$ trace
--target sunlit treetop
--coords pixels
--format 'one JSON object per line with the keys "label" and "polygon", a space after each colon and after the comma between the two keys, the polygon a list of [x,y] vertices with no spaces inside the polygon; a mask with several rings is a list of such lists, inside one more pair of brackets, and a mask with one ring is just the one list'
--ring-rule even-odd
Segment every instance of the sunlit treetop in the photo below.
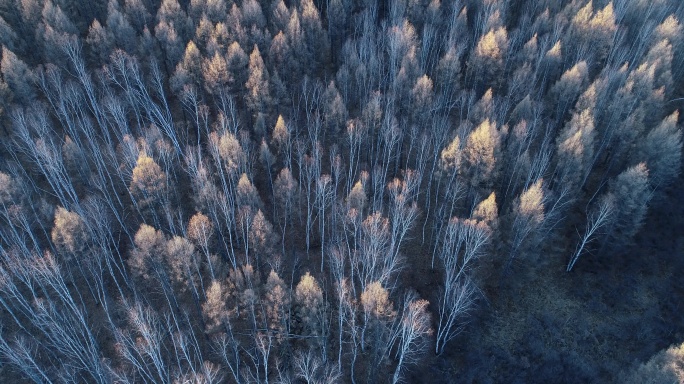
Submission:
{"label": "sunlit treetop", "polygon": [[272,133],[272,140],[276,147],[281,148],[289,141],[290,134],[284,119],[282,115],[278,115],[276,123]]}
{"label": "sunlit treetop", "polygon": [[560,59],[562,54],[562,43],[560,39],[556,41],[556,42],[551,49],[548,50],[546,54],[548,57]]}
{"label": "sunlit treetop", "polygon": [[166,181],[166,175],[155,161],[144,153],[140,153],[132,175],[131,187],[138,190],[143,193],[148,195],[152,195],[160,192],[164,189]]}
{"label": "sunlit treetop", "polygon": [[674,43],[676,42],[681,41],[683,32],[682,27],[678,19],[674,15],[670,15],[656,28],[656,32],[659,39],[667,39]]}
{"label": "sunlit treetop", "polygon": [[305,307],[312,308],[316,308],[323,304],[323,295],[322,290],[314,277],[307,271],[304,276],[302,276],[300,281],[297,285],[295,291],[295,298],[298,303]]}
{"label": "sunlit treetop", "polygon": [[51,235],[52,240],[58,250],[63,253],[73,254],[82,251],[85,246],[85,228],[82,220],[80,216],[74,212],[70,212],[62,207],[58,207],[55,212],[54,226]]}
{"label": "sunlit treetop", "polygon": [[479,41],[476,48],[476,54],[481,57],[487,58],[493,60],[501,60],[507,48],[508,42],[507,32],[505,28],[501,27],[495,30],[493,29],[483,36]]}
{"label": "sunlit treetop", "polygon": [[354,185],[352,189],[347,198],[347,203],[349,207],[355,209],[359,212],[363,212],[364,207],[365,209],[367,199],[366,194],[363,183],[361,181],[357,181]]}
{"label": "sunlit treetop", "polygon": [[542,186],[542,180],[540,179],[532,185],[520,195],[518,209],[519,214],[524,216],[533,223],[540,224],[544,219],[544,192]]}
{"label": "sunlit treetop", "polygon": [[205,215],[199,212],[194,215],[191,218],[188,225],[187,232],[189,238],[199,244],[207,242],[211,238],[213,234],[213,224],[209,218]]}
{"label": "sunlit treetop", "polygon": [[441,170],[450,173],[457,171],[459,169],[462,155],[461,148],[460,139],[457,135],[446,148],[441,153],[439,166]]}
{"label": "sunlit treetop", "polygon": [[472,214],[472,218],[480,222],[487,224],[490,228],[493,227],[498,217],[498,210],[496,202],[496,193],[492,192],[488,197],[480,202],[476,207]]}
{"label": "sunlit treetop", "polygon": [[361,303],[365,313],[367,313],[378,319],[387,319],[393,317],[396,313],[393,308],[393,305],[389,298],[389,294],[388,290],[382,287],[381,283],[376,281],[368,285],[361,295]]}

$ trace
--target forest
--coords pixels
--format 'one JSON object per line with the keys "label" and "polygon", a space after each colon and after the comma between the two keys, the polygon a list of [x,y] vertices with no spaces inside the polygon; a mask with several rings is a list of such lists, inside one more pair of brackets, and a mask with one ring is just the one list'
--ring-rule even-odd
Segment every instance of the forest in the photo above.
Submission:
{"label": "forest", "polygon": [[684,103],[684,1],[667,0],[0,0],[0,382],[54,383],[684,383],[684,194],[681,190],[682,120],[678,110]]}

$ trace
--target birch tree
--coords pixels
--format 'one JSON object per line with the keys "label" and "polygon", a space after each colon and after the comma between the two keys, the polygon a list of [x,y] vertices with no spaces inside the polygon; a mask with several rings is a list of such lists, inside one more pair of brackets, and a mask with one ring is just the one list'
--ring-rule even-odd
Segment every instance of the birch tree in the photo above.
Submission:
{"label": "birch tree", "polygon": [[415,297],[415,294],[407,294],[404,299],[403,310],[400,319],[397,351],[398,361],[391,381],[395,384],[401,381],[402,370],[405,366],[416,362],[421,353],[425,351],[427,346],[426,339],[432,332],[430,315],[427,309],[429,302]]}
{"label": "birch tree", "polygon": [[616,205],[615,196],[611,193],[607,193],[600,197],[598,202],[587,214],[587,221],[584,233],[578,242],[567,266],[566,271],[570,272],[578,260],[590,243],[600,232],[603,227],[610,226],[614,216],[615,211],[618,207]]}
{"label": "birch tree", "polygon": [[444,279],[440,289],[438,305],[438,326],[435,334],[436,338],[435,353],[441,354],[448,342],[455,338],[460,332],[465,321],[465,317],[474,305],[476,288],[470,276],[475,263],[483,254],[491,235],[491,230],[486,224],[472,220],[462,220],[455,217],[450,220],[443,233],[439,246],[439,259],[442,263]]}

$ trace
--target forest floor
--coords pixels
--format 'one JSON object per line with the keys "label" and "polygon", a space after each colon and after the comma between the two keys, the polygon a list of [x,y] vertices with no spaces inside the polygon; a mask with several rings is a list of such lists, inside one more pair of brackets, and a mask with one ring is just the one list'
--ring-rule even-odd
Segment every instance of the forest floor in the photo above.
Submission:
{"label": "forest floor", "polygon": [[[684,322],[680,316],[684,299],[684,236],[684,190],[676,186],[684,185],[684,177],[680,177],[660,200],[652,202],[644,226],[630,247],[611,254],[584,254],[571,274],[564,271],[568,255],[553,250],[543,249],[538,260],[523,260],[511,275],[496,278],[483,288],[485,296],[479,303],[479,309],[459,337],[451,343],[444,355],[412,370],[411,382],[422,382],[426,376],[436,383],[550,383],[618,382],[618,375],[637,363],[646,361],[660,350],[684,341]],[[572,239],[557,239],[562,243]]]}

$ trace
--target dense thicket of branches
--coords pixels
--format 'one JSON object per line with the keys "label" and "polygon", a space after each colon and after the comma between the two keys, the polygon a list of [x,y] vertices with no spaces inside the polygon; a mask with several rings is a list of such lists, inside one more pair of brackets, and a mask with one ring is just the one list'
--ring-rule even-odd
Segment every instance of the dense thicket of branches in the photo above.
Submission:
{"label": "dense thicket of branches", "polygon": [[[107,3],[64,0],[1,0],[0,5],[0,117],[3,127],[0,178],[0,354],[7,376],[40,382],[238,382],[401,382],[418,363],[438,365],[451,350],[478,349],[479,345],[457,345],[463,329],[484,332],[477,323],[467,324],[473,312],[497,293],[495,281],[512,281],[557,259],[569,272],[587,260],[623,252],[643,226],[649,206],[680,174],[682,139],[677,106],[684,77],[683,3],[676,1],[403,0],[382,2],[375,0],[111,0]],[[631,375],[655,369],[655,359]]]}

